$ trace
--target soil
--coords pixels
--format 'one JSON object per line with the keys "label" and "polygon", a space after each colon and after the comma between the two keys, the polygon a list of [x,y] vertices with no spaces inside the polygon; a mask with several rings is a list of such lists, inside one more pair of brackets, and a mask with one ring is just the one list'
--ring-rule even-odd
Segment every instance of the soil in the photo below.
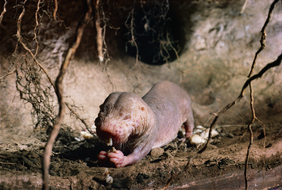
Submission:
{"label": "soil", "polygon": [[[189,144],[188,140],[184,141],[178,138],[167,145],[161,148],[160,154],[147,155],[143,160],[136,164],[122,168],[104,167],[100,167],[97,162],[97,156],[100,151],[107,149],[106,145],[97,138],[85,139],[79,141],[75,140],[79,135],[79,133],[67,128],[62,128],[53,149],[49,175],[50,173],[50,189],[164,189],[167,185],[167,189],[244,189],[244,174],[246,152],[249,144],[249,133],[246,126],[223,126],[217,125],[215,129],[221,133],[218,136],[214,137],[206,150],[202,153],[198,153],[201,147],[193,146]],[[269,121],[265,120],[265,137],[263,131],[263,126],[257,123],[252,125],[254,142],[251,148],[247,171],[248,185],[250,189],[282,189],[282,154],[281,150],[282,144],[282,131],[281,133],[282,118],[278,117],[273,117]],[[10,143],[0,144],[1,151],[0,156],[0,189],[41,189],[42,158],[45,142],[47,135],[39,131],[34,131],[30,138],[41,137],[36,139],[33,143],[20,144],[13,140]],[[106,183],[106,177],[108,173],[113,179],[113,183]],[[274,118],[276,123],[272,124]]]}
{"label": "soil", "polygon": [[[125,26],[132,9],[131,1],[104,1],[103,9],[107,18],[106,42],[110,59],[106,66],[97,62],[95,23],[91,22],[87,24],[81,43],[67,71],[64,81],[64,94],[66,101],[83,120],[84,124],[68,109],[59,135],[53,148],[50,167],[50,189],[214,189],[245,189],[244,169],[247,151],[250,141],[250,135],[247,125],[251,121],[250,101],[247,92],[238,104],[234,106],[218,119],[215,128],[220,134],[213,138],[205,151],[199,153],[203,145],[190,145],[189,140],[177,139],[165,146],[154,150],[137,164],[123,168],[103,167],[99,166],[97,160],[98,153],[109,148],[96,137],[81,139],[81,131],[93,124],[99,110],[99,106],[112,91],[127,91],[136,93],[141,97],[158,81],[169,80],[178,84],[187,91],[191,98],[195,121],[195,125],[209,126],[214,116],[210,113],[216,113],[237,98],[247,78],[255,53],[260,46],[260,31],[265,21],[272,0],[259,1],[255,0],[185,0],[170,0],[171,19],[175,40],[154,42],[154,46],[181,40],[179,58],[168,62],[159,62],[155,65],[145,64],[147,51],[152,49],[149,44],[142,48],[141,60],[137,63],[135,58],[125,52],[127,42],[124,36],[129,33]],[[17,29],[16,21],[22,10],[22,4],[16,6],[8,0],[7,10],[0,25],[0,179],[0,190],[33,189],[42,189],[42,156],[58,106],[55,93],[45,75],[27,52],[19,45],[16,37]],[[282,189],[282,89],[282,65],[267,71],[262,77],[253,82],[255,114],[259,120],[252,124],[253,140],[248,161],[247,176],[249,189]],[[66,51],[73,40],[77,24],[84,13],[84,1],[59,1],[58,21],[52,20],[53,1],[44,1],[39,12],[40,24],[35,31],[35,13],[38,1],[29,0],[25,3],[26,12],[21,23],[23,40],[34,53],[36,46],[33,32],[38,31],[39,50],[36,59],[44,68],[54,82]],[[279,1],[266,28],[267,36],[266,47],[258,57],[253,75],[257,73],[268,63],[274,61],[281,52],[282,1]],[[39,92],[43,91],[42,96],[27,100],[22,99],[15,82],[25,77],[40,84]],[[150,22],[144,18],[151,15],[146,4],[143,10],[140,3],[150,1],[137,1],[136,13],[142,13],[138,21],[145,22],[137,29],[143,31]],[[152,1],[155,7],[167,7],[157,1]],[[38,101],[39,106],[35,113],[33,101]],[[28,86],[30,92],[27,96],[38,89]],[[160,49],[150,52],[153,56],[159,53]],[[4,4],[1,0],[0,8],[2,12]],[[144,36],[139,43],[148,39]],[[17,68],[19,75],[14,74]],[[244,2],[248,2],[244,9]],[[52,113],[45,113],[52,109]],[[134,49],[130,52],[136,53]]]}

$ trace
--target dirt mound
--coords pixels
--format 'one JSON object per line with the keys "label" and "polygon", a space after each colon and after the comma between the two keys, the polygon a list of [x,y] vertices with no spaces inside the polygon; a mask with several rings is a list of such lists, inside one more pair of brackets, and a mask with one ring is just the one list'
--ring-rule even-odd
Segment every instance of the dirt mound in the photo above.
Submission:
{"label": "dirt mound", "polygon": [[[99,110],[99,106],[112,91],[130,91],[142,96],[158,81],[169,80],[178,84],[186,90],[191,98],[196,125],[209,126],[217,112],[238,97],[251,67],[255,53],[260,47],[261,30],[266,20],[272,1],[224,1],[197,0],[153,1],[128,1],[118,0],[102,2],[99,7],[100,19],[104,32],[103,50],[108,62],[101,64],[98,60],[97,45],[96,16],[87,24],[79,47],[67,71],[64,81],[64,95],[68,107],[62,127],[53,149],[49,174],[51,189],[160,189],[164,188],[173,189],[244,189],[244,174],[245,160],[250,138],[247,126],[252,117],[248,89],[240,101],[219,118],[215,127],[219,135],[213,138],[207,149],[199,155],[199,148],[177,139],[166,146],[153,151],[137,164],[123,168],[107,168],[99,166],[96,159],[99,151],[108,148],[97,139],[80,140],[80,132],[93,125]],[[56,9],[54,1],[30,1],[11,3],[0,2],[1,17],[0,41],[0,189],[41,189],[42,157],[45,145],[58,113],[57,97],[50,81],[55,81],[69,45],[73,42],[76,27],[85,13],[86,8],[83,1],[58,1],[57,17],[53,15]],[[254,106],[258,120],[252,124],[254,142],[251,148],[247,176],[249,189],[281,189],[282,181],[281,104],[282,65],[269,70],[261,77],[253,82]],[[279,1],[273,10],[270,21],[266,28],[266,47],[258,56],[253,74],[258,73],[266,64],[275,61],[281,52],[281,1]],[[18,39],[21,32],[22,44]],[[30,51],[25,50],[24,43]]]}

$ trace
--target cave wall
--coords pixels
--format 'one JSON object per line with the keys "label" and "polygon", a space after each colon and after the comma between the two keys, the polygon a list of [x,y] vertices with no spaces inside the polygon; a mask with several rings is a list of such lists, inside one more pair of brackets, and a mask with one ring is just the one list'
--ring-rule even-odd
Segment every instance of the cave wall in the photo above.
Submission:
{"label": "cave wall", "polygon": [[[218,111],[238,96],[249,72],[255,53],[260,46],[259,41],[261,35],[260,31],[265,21],[270,5],[272,1],[249,0],[244,10],[242,12],[244,1],[198,1],[194,0],[186,1],[169,1],[169,8],[172,12],[173,24],[175,35],[183,35],[179,42],[182,48],[179,52],[179,58],[173,61],[159,65],[152,65],[146,64],[141,61],[137,63],[135,57],[125,52],[127,43],[125,36],[128,32],[124,25],[133,6],[132,1],[105,1],[103,8],[108,19],[108,24],[105,37],[110,60],[106,65],[98,63],[96,48],[96,32],[93,21],[87,24],[81,43],[76,54],[69,67],[64,83],[66,100],[74,105],[77,112],[89,125],[93,124],[99,110],[99,106],[112,91],[131,91],[143,96],[151,87],[155,83],[161,80],[170,80],[182,86],[189,94],[192,100],[196,124],[207,124],[211,117],[210,113]],[[85,8],[83,1],[59,1],[58,17],[60,21],[54,21],[51,15],[41,12],[40,32],[38,33],[39,51],[36,57],[54,81],[69,45],[73,41],[76,26],[83,15]],[[33,107],[28,103],[21,100],[15,86],[15,72],[1,80],[0,103],[0,115],[3,134],[20,128],[31,129],[35,126],[29,112]],[[17,44],[15,35],[17,31],[16,22],[21,11],[20,7],[14,8],[13,3],[9,2],[0,27],[0,73],[3,77],[24,60],[25,50],[19,45],[17,54],[13,54]],[[281,114],[282,109],[281,88],[281,66],[269,70],[262,78],[253,83],[254,88],[255,106],[258,116],[264,118],[274,114]],[[271,21],[266,29],[267,35],[266,48],[258,57],[254,73],[256,73],[268,63],[274,61],[281,52],[282,48],[282,14],[281,10],[282,4],[280,0],[273,12]],[[250,120],[248,89],[244,98],[221,118],[217,123],[226,124],[244,124]],[[22,34],[26,42],[34,52],[36,44],[33,38],[33,34],[35,23],[34,15],[37,3],[36,1],[29,1],[26,5],[26,13],[22,21]],[[68,112],[64,123],[76,129],[80,129],[84,125]],[[52,3],[47,1],[43,9],[52,12]],[[55,92],[51,89],[53,104],[57,110]],[[144,1],[155,6],[159,6],[158,1]],[[136,2],[135,15],[141,8]],[[3,2],[1,1],[0,10],[3,10]],[[45,78],[44,86],[49,85]]]}

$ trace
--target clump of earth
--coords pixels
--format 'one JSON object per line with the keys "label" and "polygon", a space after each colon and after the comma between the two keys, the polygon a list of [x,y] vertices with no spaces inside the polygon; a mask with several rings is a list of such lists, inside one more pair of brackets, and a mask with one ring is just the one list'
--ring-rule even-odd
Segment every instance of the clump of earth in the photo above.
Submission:
{"label": "clump of earth", "polygon": [[[102,167],[97,162],[98,153],[109,148],[95,136],[88,138],[82,138],[81,132],[85,132],[86,126],[91,127],[98,114],[99,107],[110,93],[116,91],[127,91],[137,93],[141,98],[157,81],[168,80],[181,86],[191,97],[196,126],[203,125],[206,129],[210,126],[215,114],[238,97],[250,71],[255,53],[260,48],[261,29],[267,17],[271,1],[199,1],[195,0],[187,1],[169,1],[169,17],[171,21],[164,25],[165,34],[174,34],[168,38],[163,38],[151,45],[157,48],[149,51],[150,55],[146,57],[151,43],[143,43],[140,59],[137,63],[134,47],[129,48],[128,29],[125,25],[133,6],[131,1],[117,1],[104,3],[102,7],[108,19],[108,25],[105,38],[110,59],[105,66],[98,62],[96,48],[96,33],[94,21],[88,23],[75,56],[69,65],[64,82],[64,95],[68,104],[77,115],[68,109],[59,134],[53,147],[49,172],[51,189],[231,189],[245,189],[244,173],[246,153],[250,142],[250,134],[247,126],[252,118],[248,88],[240,101],[219,117],[214,129],[219,133],[211,141],[204,152],[198,153],[204,144],[190,144],[189,139],[177,138],[166,146],[152,150],[146,157],[136,164],[122,168]],[[19,45],[15,36],[17,32],[17,19],[22,11],[21,6],[16,7],[12,2],[8,2],[0,30],[0,189],[41,189],[42,179],[42,155],[52,127],[52,122],[58,112],[58,106],[56,96],[46,76],[25,50]],[[250,149],[247,173],[249,189],[281,189],[282,183],[282,134],[281,129],[282,121],[281,76],[282,66],[280,65],[267,71],[264,75],[253,82],[254,106],[257,119],[251,126],[253,133],[253,143]],[[49,3],[42,4],[40,32],[38,33],[39,49],[36,57],[54,82],[66,52],[74,37],[77,24],[84,14],[84,1],[60,1],[57,14],[58,22],[52,20],[53,4]],[[253,74],[257,73],[267,64],[274,61],[281,53],[281,10],[282,4],[279,0],[274,9],[267,29],[266,47],[258,56]],[[31,81],[39,81],[46,103],[53,109],[53,113],[44,114],[45,108],[41,107],[35,111],[33,102],[22,99],[16,84],[30,71],[37,75],[29,75]],[[136,13],[141,24],[138,28],[139,34],[145,32],[150,36],[155,31],[151,23],[162,22],[164,17],[156,18],[166,6],[158,1],[152,1],[153,5],[136,3]],[[21,31],[25,42],[34,54],[37,45],[34,40],[35,14],[37,2],[28,0],[25,6],[26,12],[21,23]],[[147,41],[148,37],[139,38],[138,44]],[[22,65],[34,66],[27,72]],[[166,48],[171,55],[159,53]],[[2,1],[0,8],[2,12],[4,5]],[[166,46],[172,41],[173,46]],[[151,61],[158,58],[158,62]],[[14,69],[18,69],[18,76]]]}

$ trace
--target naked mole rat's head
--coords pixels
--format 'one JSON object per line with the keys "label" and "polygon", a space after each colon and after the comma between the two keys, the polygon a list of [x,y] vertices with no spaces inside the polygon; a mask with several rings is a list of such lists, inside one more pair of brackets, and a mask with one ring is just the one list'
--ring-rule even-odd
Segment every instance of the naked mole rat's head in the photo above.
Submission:
{"label": "naked mole rat's head", "polygon": [[132,93],[124,92],[116,92],[109,95],[104,102],[100,107],[100,111],[97,118],[95,120],[95,124],[97,128],[97,134],[100,139],[106,142],[109,146],[113,145],[117,147],[127,142],[130,136],[136,136],[141,135],[142,131],[141,123],[143,118],[148,113],[146,109],[147,109],[142,99],[136,95]]}

